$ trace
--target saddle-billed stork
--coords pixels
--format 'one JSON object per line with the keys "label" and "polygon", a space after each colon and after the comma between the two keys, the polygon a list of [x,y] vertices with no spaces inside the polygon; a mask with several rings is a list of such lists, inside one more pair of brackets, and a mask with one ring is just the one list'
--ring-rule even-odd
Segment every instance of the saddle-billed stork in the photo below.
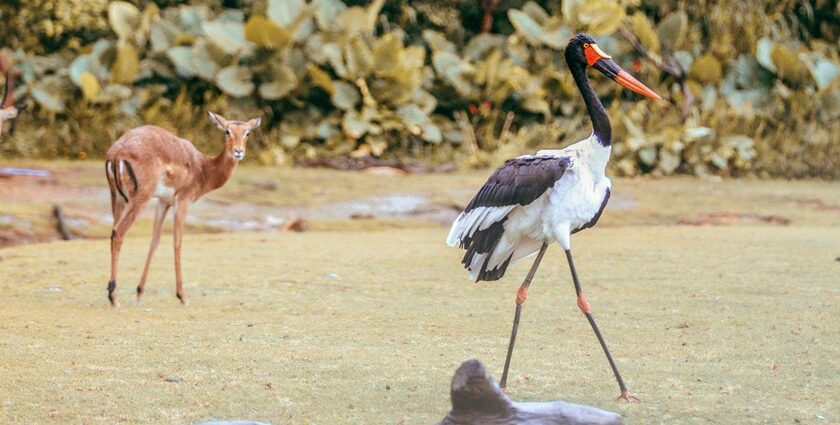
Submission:
{"label": "saddle-billed stork", "polygon": [[549,244],[557,241],[565,251],[577,296],[577,304],[589,322],[605,353],[621,391],[619,399],[638,401],[627,389],[591,313],[591,308],[582,291],[572,257],[570,235],[596,224],[609,198],[611,183],[604,173],[611,151],[611,126],[605,109],[586,76],[587,67],[594,68],[628,89],[648,97],[661,99],[657,94],[619,67],[597,44],[591,36],[582,33],[572,37],[565,50],[565,59],[585,102],[593,127],[592,136],[560,150],[540,150],[534,155],[527,155],[509,160],[494,172],[452,225],[447,241],[450,246],[458,245],[467,251],[462,261],[472,280],[500,280],[511,263],[536,253],[536,258],[518,291],[511,335],[500,386],[505,387],[522,308],[531,281]]}

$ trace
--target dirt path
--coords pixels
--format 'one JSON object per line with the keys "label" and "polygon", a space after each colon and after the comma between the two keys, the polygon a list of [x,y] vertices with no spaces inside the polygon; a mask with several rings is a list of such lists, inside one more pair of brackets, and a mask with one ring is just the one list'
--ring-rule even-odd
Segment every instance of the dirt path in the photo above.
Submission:
{"label": "dirt path", "polygon": [[[299,218],[309,220],[315,229],[373,229],[384,225],[390,227],[411,227],[419,223],[442,225],[449,224],[486,178],[488,171],[392,176],[318,169],[283,169],[245,166],[240,168],[226,186],[193,205],[187,219],[190,234],[249,230],[273,233],[282,228],[287,220]],[[840,223],[840,183],[763,181],[710,181],[691,178],[673,178],[666,180],[640,179],[615,179],[609,207],[598,226],[607,227],[626,225],[826,225]],[[52,176],[46,178],[28,177],[0,178],[0,247],[58,239],[52,214],[53,205],[62,206],[70,231],[80,238],[104,238],[109,236],[111,223],[109,196],[99,161],[82,162],[28,162],[0,165],[5,166],[25,166],[49,170]],[[129,235],[149,235],[154,208],[150,206]]]}

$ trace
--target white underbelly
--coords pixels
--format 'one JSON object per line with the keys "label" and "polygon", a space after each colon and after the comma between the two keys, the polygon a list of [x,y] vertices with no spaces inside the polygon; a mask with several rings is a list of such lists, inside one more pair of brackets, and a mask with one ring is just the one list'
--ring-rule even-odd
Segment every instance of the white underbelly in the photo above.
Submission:
{"label": "white underbelly", "polygon": [[161,179],[157,184],[153,197],[156,197],[160,202],[168,204],[173,206],[175,199],[175,189],[170,187],[166,186]]}
{"label": "white underbelly", "polygon": [[602,205],[606,192],[611,186],[609,179],[605,177],[597,181],[592,181],[591,179],[583,178],[560,187],[556,187],[550,197],[544,224],[550,229],[557,229],[568,225],[569,231],[573,231],[590,222],[598,212]]}

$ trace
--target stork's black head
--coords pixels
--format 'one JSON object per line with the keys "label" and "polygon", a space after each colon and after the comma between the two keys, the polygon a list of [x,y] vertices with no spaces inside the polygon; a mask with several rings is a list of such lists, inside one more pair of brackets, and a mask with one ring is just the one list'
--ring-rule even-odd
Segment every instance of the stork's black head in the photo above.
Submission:
{"label": "stork's black head", "polygon": [[612,60],[611,56],[602,51],[593,37],[584,33],[579,33],[571,38],[565,50],[565,57],[571,71],[586,69],[587,66],[597,70],[623,86],[635,92],[651,98],[662,99],[658,95],[625,71]]}
{"label": "stork's black head", "polygon": [[597,45],[597,43],[591,35],[584,33],[579,33],[570,39],[565,50],[565,57],[567,62],[570,66],[574,65],[587,66],[587,63],[585,51],[586,46]]}

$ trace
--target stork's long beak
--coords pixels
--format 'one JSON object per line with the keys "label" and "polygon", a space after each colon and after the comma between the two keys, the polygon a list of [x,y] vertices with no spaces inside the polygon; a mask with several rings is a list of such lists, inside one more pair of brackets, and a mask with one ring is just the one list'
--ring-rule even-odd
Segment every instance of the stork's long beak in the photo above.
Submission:
{"label": "stork's long beak", "polygon": [[634,77],[625,71],[611,59],[608,57],[601,57],[591,65],[595,69],[601,72],[621,85],[635,92],[650,98],[661,99],[661,97]]}

